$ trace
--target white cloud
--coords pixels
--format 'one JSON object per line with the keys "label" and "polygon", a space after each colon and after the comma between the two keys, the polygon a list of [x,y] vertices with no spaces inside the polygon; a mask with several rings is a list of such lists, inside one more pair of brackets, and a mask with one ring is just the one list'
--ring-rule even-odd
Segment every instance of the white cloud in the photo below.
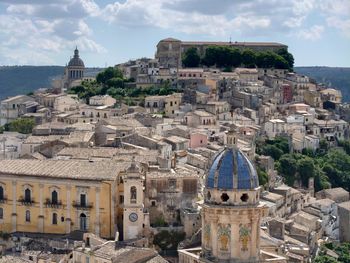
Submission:
{"label": "white cloud", "polygon": [[[0,0],[0,3],[5,1],[6,13],[0,15],[0,43],[3,47],[0,53],[0,59],[5,60],[10,59],[17,63],[25,63],[29,61],[41,62],[45,64],[51,62],[50,55],[71,49],[77,45],[83,51],[87,51],[95,53],[99,53],[107,51],[104,47],[93,39],[93,32],[87,22],[87,18],[97,16],[100,11],[99,6],[92,0],[76,0],[70,1],[66,0],[34,1],[27,1],[23,0],[17,1],[6,1]],[[33,54],[36,55],[34,60]]]}
{"label": "white cloud", "polygon": [[240,36],[263,35],[272,35],[277,32],[287,32],[302,26],[303,23],[307,17],[316,7],[316,0],[298,0],[290,1],[272,0],[268,1],[262,0],[254,0],[250,1],[240,0],[235,1],[227,0],[218,1],[206,0],[154,0],[145,2],[141,0],[126,0],[124,3],[116,2],[109,4],[102,9],[100,13],[102,18],[109,22],[123,27],[138,26],[151,26],[191,34],[203,34],[215,36],[227,36],[233,33]]}
{"label": "white cloud", "polygon": [[340,19],[337,17],[329,17],[327,20],[327,22],[328,26],[339,29],[341,31],[343,35],[350,38],[350,19],[344,20]]}
{"label": "white cloud", "polygon": [[308,40],[314,41],[320,39],[322,36],[323,31],[324,33],[324,27],[320,25],[315,25],[308,29],[306,29],[300,30],[297,34],[298,37],[301,38]]}

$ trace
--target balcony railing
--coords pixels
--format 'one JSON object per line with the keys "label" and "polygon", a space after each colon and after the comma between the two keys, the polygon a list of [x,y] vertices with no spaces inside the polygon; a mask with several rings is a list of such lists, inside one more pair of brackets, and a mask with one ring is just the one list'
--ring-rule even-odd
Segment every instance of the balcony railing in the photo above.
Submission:
{"label": "balcony railing", "polygon": [[90,209],[94,206],[93,205],[92,203],[85,202],[87,203],[82,203],[74,201],[73,202],[73,207],[74,207],[78,209],[83,209],[83,210]]}
{"label": "balcony railing", "polygon": [[7,197],[6,196],[2,196],[4,197],[0,199],[0,203],[2,203],[2,204],[7,202]]}
{"label": "balcony railing", "polygon": [[27,206],[31,206],[35,204],[35,201],[33,199],[27,200],[22,197],[20,197],[18,201],[19,202],[23,205]]}
{"label": "balcony railing", "polygon": [[52,200],[48,199],[46,199],[45,204],[46,207],[51,208],[58,208],[62,207],[62,203],[59,199],[57,202],[52,202]]}

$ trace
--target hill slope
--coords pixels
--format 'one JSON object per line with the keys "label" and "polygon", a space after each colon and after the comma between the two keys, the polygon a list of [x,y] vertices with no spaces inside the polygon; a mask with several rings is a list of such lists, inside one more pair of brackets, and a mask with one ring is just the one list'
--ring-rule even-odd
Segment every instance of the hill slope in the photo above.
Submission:
{"label": "hill slope", "polygon": [[295,67],[294,69],[297,73],[301,74],[306,75],[314,79],[318,82],[324,83],[334,88],[338,89],[342,91],[343,99],[344,102],[350,102],[350,68],[326,67]]}
{"label": "hill slope", "polygon": [[[52,79],[58,77],[64,73],[64,67],[60,66],[5,66],[0,68],[0,100],[10,96],[21,94],[26,94],[34,90],[41,88],[48,88]],[[333,87],[341,90],[343,95],[343,101],[350,101],[350,68],[315,67],[295,67],[294,69],[297,73],[309,76],[319,82],[325,83]],[[103,69],[95,68],[90,68],[86,70],[86,76],[94,76]]]}
{"label": "hill slope", "polygon": [[58,76],[63,74],[65,68],[61,66],[5,66],[0,68],[0,100],[10,96],[21,94],[26,94],[34,90],[41,88],[46,88],[50,87],[50,83],[52,79]]}

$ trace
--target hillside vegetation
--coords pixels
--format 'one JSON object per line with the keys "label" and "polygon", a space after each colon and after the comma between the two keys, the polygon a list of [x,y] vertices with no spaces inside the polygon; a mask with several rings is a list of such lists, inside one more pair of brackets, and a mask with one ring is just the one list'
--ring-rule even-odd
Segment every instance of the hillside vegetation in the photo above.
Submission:
{"label": "hillside vegetation", "polygon": [[[21,94],[26,94],[37,89],[50,87],[50,83],[53,78],[58,77],[64,73],[64,67],[60,66],[2,66],[0,69],[0,100],[10,96]],[[315,67],[295,67],[294,69],[297,73],[309,76],[319,82],[322,82],[327,84],[342,91],[344,101],[350,102],[350,68]],[[95,75],[103,69],[87,69],[86,75]]]}
{"label": "hillside vegetation", "polygon": [[297,73],[301,74],[306,75],[314,79],[318,82],[327,84],[331,87],[341,90],[343,95],[343,102],[350,102],[350,68],[330,67],[295,67],[294,69]]}

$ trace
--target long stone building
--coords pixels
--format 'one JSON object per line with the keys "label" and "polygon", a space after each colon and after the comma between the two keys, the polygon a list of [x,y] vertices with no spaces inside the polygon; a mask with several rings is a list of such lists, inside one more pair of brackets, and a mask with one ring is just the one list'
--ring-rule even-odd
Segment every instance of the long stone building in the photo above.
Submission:
{"label": "long stone building", "polygon": [[167,38],[160,41],[157,45],[156,59],[158,59],[160,67],[167,68],[176,68],[181,67],[181,58],[183,53],[190,48],[195,47],[198,51],[201,57],[205,54],[205,50],[210,46],[228,46],[237,48],[242,49],[251,49],[257,51],[276,51],[283,48],[288,48],[288,46],[280,43],[270,42],[230,42],[217,42],[195,41],[182,41],[177,39],[171,38]]}
{"label": "long stone building", "polygon": [[[28,233],[67,234],[76,230],[93,233],[104,238],[114,238],[117,231],[127,239],[142,238],[149,222],[149,214],[143,210],[143,182],[144,174],[142,170],[134,161],[130,164],[113,161],[97,161],[57,160],[31,160],[17,159],[15,160],[4,160],[0,162],[0,231],[8,233],[23,232]],[[124,198],[115,198],[123,195]]]}

